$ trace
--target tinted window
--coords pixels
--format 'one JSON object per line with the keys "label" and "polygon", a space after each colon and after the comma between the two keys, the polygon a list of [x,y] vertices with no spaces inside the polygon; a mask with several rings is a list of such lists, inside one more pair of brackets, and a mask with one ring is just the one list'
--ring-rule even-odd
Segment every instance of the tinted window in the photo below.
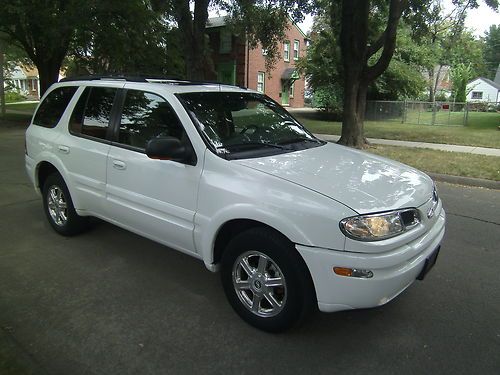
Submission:
{"label": "tinted window", "polygon": [[110,115],[117,89],[112,88],[92,87],[87,87],[80,97],[73,111],[70,121],[69,128],[72,133],[79,133],[101,139],[105,139],[110,120]]}
{"label": "tinted window", "polygon": [[325,144],[316,138],[290,115],[287,111],[265,96],[253,93],[221,92],[198,92],[177,95],[195,121],[200,131],[220,156],[227,158],[240,158],[249,157],[249,151],[254,157],[277,153],[290,152]]}
{"label": "tinted window", "polygon": [[184,130],[179,120],[172,109],[164,99],[157,95],[151,93],[134,90],[128,90],[126,96],[120,123],[119,140],[120,143],[144,149],[148,141],[155,137],[174,137],[182,141],[185,141]]}
{"label": "tinted window", "polygon": [[77,89],[77,87],[71,86],[66,86],[57,88],[50,92],[40,105],[35,115],[33,123],[37,125],[49,128],[52,128],[56,126],[64,112],[67,106]]}

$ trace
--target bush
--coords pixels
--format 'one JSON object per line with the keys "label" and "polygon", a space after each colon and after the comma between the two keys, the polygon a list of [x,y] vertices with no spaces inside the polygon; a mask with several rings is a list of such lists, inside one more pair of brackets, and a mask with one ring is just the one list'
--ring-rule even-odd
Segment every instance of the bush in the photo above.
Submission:
{"label": "bush", "polygon": [[6,103],[10,103],[22,101],[26,100],[26,97],[16,91],[6,91],[5,94],[5,99]]}
{"label": "bush", "polygon": [[313,98],[313,107],[319,108],[327,112],[341,114],[343,109],[342,90],[340,87],[331,85],[322,87],[315,90]]}

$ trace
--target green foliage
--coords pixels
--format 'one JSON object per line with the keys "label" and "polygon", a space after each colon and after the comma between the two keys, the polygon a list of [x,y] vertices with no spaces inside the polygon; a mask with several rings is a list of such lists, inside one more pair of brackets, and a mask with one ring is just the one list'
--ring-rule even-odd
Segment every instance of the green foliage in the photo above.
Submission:
{"label": "green foliage", "polygon": [[36,65],[51,60],[62,62],[76,29],[83,26],[88,18],[89,1],[81,0],[7,0],[0,0],[0,9],[2,9],[2,16],[0,20],[0,31],[6,34],[14,44],[24,49],[24,51]]}
{"label": "green foliage", "polygon": [[485,35],[484,40],[483,53],[486,73],[486,77],[490,79],[494,79],[497,70],[500,63],[500,24],[496,25],[492,25]]}
{"label": "green foliage", "polygon": [[457,102],[462,103],[466,101],[467,91],[467,84],[473,77],[473,70],[470,64],[458,63],[452,68],[451,72],[450,77],[452,81],[452,88],[454,101]]}
{"label": "green foliage", "polygon": [[5,99],[6,103],[13,103],[22,101],[26,100],[26,97],[21,94],[17,91],[13,90],[10,90],[5,92]]}
{"label": "green foliage", "polygon": [[[333,30],[328,21],[327,16],[323,13],[315,18],[311,34],[311,45],[309,46],[307,58],[299,61],[299,67],[308,76],[310,85],[315,91],[315,104],[321,108],[335,108],[341,104],[343,81],[343,69],[338,42],[338,30]],[[425,89],[425,81],[420,72],[421,66],[426,64],[432,54],[431,50],[424,45],[419,45],[412,39],[410,30],[407,26],[401,25],[393,58],[385,72],[368,87],[368,99],[375,100],[401,100],[407,98],[416,98]],[[372,64],[380,57],[380,52],[371,58]]]}
{"label": "green foliage", "polygon": [[319,108],[327,112],[335,114],[341,114],[343,106],[342,93],[342,86],[336,85],[322,86],[315,90],[313,98],[313,107]]}
{"label": "green foliage", "polygon": [[425,88],[426,83],[421,73],[422,68],[429,60],[432,53],[430,49],[425,45],[420,45],[413,40],[409,29],[405,24],[401,24],[398,32],[396,48],[392,59],[387,69],[371,86],[368,93],[368,98],[376,100],[395,100],[414,99],[418,97]]}
{"label": "green foliage", "polygon": [[476,38],[470,30],[464,29],[460,34],[456,35],[451,45],[446,47],[448,64],[453,67],[462,64],[471,66],[470,67],[471,78],[484,75],[486,69],[483,54],[483,44],[481,40]]}
{"label": "green foliage", "polygon": [[71,45],[68,63],[70,69],[69,74],[75,73],[110,74],[116,73],[127,74],[174,74],[179,73],[177,65],[170,62],[177,62],[179,53],[175,48],[170,47],[175,46],[174,35],[160,16],[149,8],[145,2],[139,0],[131,1],[109,0],[104,2],[96,2],[90,10],[89,21],[85,28],[76,30],[75,38]]}
{"label": "green foliage", "polygon": [[262,48],[267,50],[266,61],[266,68],[269,72],[273,68],[275,63],[283,57],[279,54],[279,48],[286,36],[285,32],[289,22],[299,22],[303,20],[304,15],[311,11],[311,3],[307,0],[231,0],[220,2],[220,7],[229,12],[230,26],[236,35],[245,35],[251,48],[256,48],[259,44]]}

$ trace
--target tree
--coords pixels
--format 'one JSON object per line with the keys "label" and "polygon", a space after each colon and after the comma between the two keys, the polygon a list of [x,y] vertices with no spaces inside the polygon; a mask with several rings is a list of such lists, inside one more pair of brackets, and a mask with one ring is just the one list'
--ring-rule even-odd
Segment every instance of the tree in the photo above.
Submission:
{"label": "tree", "polygon": [[466,102],[467,90],[467,84],[473,77],[473,70],[470,64],[458,63],[452,68],[451,73],[452,86],[453,96],[455,102],[463,103]]}
{"label": "tree", "polygon": [[[325,9],[321,9],[320,13],[315,17],[310,36],[311,41],[308,50],[307,58],[299,62],[301,70],[307,75],[309,83],[314,91],[314,103],[321,108],[336,112],[340,115],[342,111],[343,70],[339,47],[335,41],[339,38],[338,28],[331,27]],[[386,71],[368,86],[367,99],[374,100],[400,100],[419,97],[425,86],[425,82],[420,71],[431,55],[430,50],[424,45],[419,45],[412,39],[410,29],[407,25],[403,23],[397,36],[395,52]],[[372,60],[379,57],[376,53]]]}
{"label": "tree", "polygon": [[[206,30],[209,8],[222,10],[227,13],[227,23],[235,35],[245,37],[251,49],[260,43],[263,48],[268,50],[266,61],[269,70],[277,57],[278,45],[284,38],[284,31],[290,18],[294,21],[298,22],[303,19],[303,14],[310,9],[309,0],[152,0],[153,8],[164,12],[173,18],[182,36],[186,75],[190,79],[200,80],[214,74]],[[192,12],[190,5],[194,6]]]}
{"label": "tree", "polygon": [[[340,48],[343,65],[344,87],[343,122],[341,136],[338,143],[359,148],[365,147],[367,143],[363,133],[363,129],[368,86],[386,70],[393,55],[396,45],[396,36],[398,24],[406,5],[405,0],[391,0],[385,20],[384,30],[374,38],[370,40],[371,33],[370,14],[383,14],[386,10],[379,4],[375,4],[368,0],[339,0],[334,2],[341,6],[340,17]],[[338,15],[337,11],[333,5],[330,10],[332,25],[336,23]],[[370,60],[380,50],[382,51],[373,63]]]}
{"label": "tree", "polygon": [[4,43],[0,38],[0,108],[0,115],[5,116],[6,110],[5,94],[4,87],[5,77],[4,70],[5,58]]}
{"label": "tree", "polygon": [[87,19],[87,14],[90,2],[82,0],[0,0],[0,9],[2,9],[2,17],[0,17],[0,31],[8,35],[11,42],[22,48],[37,67],[40,77],[40,83],[41,95],[52,83],[57,82],[61,65],[66,55],[76,29],[82,25]]}
{"label": "tree", "polygon": [[[340,24],[340,48],[343,64],[344,88],[343,124],[341,137],[339,143],[355,147],[362,148],[366,146],[367,142],[363,134],[363,127],[367,93],[369,84],[381,75],[388,67],[395,50],[398,26],[403,14],[416,25],[423,25],[421,14],[428,10],[430,0],[391,0],[387,2],[374,0],[330,0],[330,17],[332,25]],[[467,7],[478,7],[477,0],[452,0],[456,6],[463,4]],[[498,9],[498,0],[486,0],[487,4]]]}
{"label": "tree", "polygon": [[104,2],[96,2],[89,10],[89,21],[75,32],[75,37],[71,43],[68,52],[68,58],[65,62],[68,66],[67,75],[76,74],[143,74],[158,75],[175,74],[175,66],[169,62],[176,59],[177,55],[170,42],[175,37],[160,14],[155,12],[142,1],[138,0],[133,1],[109,0]]}
{"label": "tree", "polygon": [[497,70],[500,64],[500,24],[498,25],[492,25],[485,35],[484,40],[483,54],[486,67],[486,76],[490,79],[494,79]]}

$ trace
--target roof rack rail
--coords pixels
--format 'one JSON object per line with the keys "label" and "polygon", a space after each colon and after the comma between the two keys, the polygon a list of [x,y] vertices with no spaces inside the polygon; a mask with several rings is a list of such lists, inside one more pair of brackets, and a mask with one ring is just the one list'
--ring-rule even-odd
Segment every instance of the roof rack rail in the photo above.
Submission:
{"label": "roof rack rail", "polygon": [[60,82],[83,81],[90,80],[88,81],[99,80],[121,80],[135,82],[147,82],[147,79],[161,79],[178,80],[181,78],[175,77],[156,76],[128,75],[80,75],[82,76],[66,77],[60,80]]}
{"label": "roof rack rail", "polygon": [[243,89],[247,89],[246,87],[218,82],[216,81],[212,81],[190,80],[172,76],[150,75],[89,75],[85,76],[65,77],[58,82],[86,81],[107,80],[118,80],[131,82],[158,83],[163,83],[179,85],[204,85],[211,84],[238,87]]}

